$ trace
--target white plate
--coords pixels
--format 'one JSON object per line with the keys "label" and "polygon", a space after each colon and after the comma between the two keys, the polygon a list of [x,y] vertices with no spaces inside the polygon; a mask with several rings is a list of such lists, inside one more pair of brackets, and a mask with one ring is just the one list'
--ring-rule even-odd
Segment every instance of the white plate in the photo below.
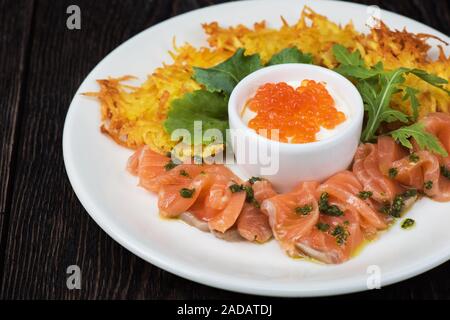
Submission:
{"label": "white plate", "polygon": [[[437,266],[450,258],[450,204],[433,202],[426,199],[420,200],[407,215],[416,220],[418,226],[408,231],[401,230],[398,224],[382,235],[379,240],[369,245],[355,258],[341,265],[332,266],[291,259],[284,255],[275,241],[262,245],[247,243],[230,243],[220,240],[177,221],[162,220],[157,214],[156,197],[137,187],[137,180],[125,171],[125,164],[131,151],[117,145],[99,132],[100,117],[98,101],[79,95],[83,92],[99,90],[95,79],[132,74],[143,79],[164,61],[171,61],[167,52],[172,46],[172,39],[175,35],[178,43],[189,42],[197,46],[206,45],[205,37],[200,26],[202,22],[219,21],[222,25],[248,24],[264,19],[272,26],[280,26],[280,14],[290,22],[296,22],[304,3],[337,23],[347,23],[350,17],[358,30],[364,31],[369,9],[365,6],[335,1],[294,1],[262,0],[254,2],[237,2],[209,7],[180,15],[147,29],[118,47],[99,63],[83,82],[70,105],[65,124],[63,142],[64,160],[70,181],[80,201],[91,216],[111,237],[138,256],[159,267],[185,278],[211,286],[246,293],[276,296],[310,296],[331,295],[366,290],[369,276],[379,271],[381,284],[385,285],[411,277]],[[448,37],[420,23],[393,13],[382,11],[380,16],[390,27],[401,28],[406,26],[409,31],[434,34],[450,43]]]}

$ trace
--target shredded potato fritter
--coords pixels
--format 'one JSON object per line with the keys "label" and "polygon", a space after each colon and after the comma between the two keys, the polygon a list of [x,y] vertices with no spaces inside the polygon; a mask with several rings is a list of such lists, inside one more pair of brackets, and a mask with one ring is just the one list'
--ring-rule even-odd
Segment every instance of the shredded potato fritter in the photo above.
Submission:
{"label": "shredded potato fritter", "polygon": [[[187,93],[202,88],[192,78],[192,66],[211,67],[227,59],[239,48],[244,48],[247,55],[258,53],[264,63],[274,54],[288,47],[296,47],[302,51],[313,55],[314,63],[333,69],[337,64],[331,49],[334,44],[338,43],[352,50],[359,50],[367,65],[371,66],[381,60],[387,70],[401,67],[418,68],[446,79],[450,79],[450,57],[446,57],[441,46],[439,46],[440,54],[437,60],[433,61],[427,56],[430,46],[426,41],[435,36],[409,33],[405,31],[393,31],[380,21],[378,28],[373,28],[369,34],[358,33],[351,22],[344,26],[339,25],[305,7],[298,22],[290,26],[282,17],[283,24],[280,29],[270,29],[264,21],[255,23],[252,29],[242,25],[225,28],[215,22],[203,24],[210,48],[196,48],[188,44],[178,47],[174,44],[174,49],[170,54],[174,62],[157,68],[140,87],[134,87],[126,84],[132,77],[128,76],[120,78],[99,80],[100,92],[85,94],[96,97],[101,101],[102,124],[101,129],[119,143],[133,149],[145,144],[155,151],[162,153],[171,150],[175,144],[163,127],[171,101]],[[421,117],[433,111],[450,112],[450,97],[444,92],[411,75],[407,75],[405,84],[420,90],[418,97]],[[403,101],[400,93],[393,96],[393,107],[410,114],[410,101]]]}

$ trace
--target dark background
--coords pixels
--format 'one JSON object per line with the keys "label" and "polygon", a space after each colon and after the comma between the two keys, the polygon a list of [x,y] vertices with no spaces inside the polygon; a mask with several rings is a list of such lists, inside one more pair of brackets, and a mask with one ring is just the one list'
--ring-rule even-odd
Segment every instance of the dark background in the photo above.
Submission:
{"label": "dark background", "polygon": [[[135,34],[165,19],[187,11],[221,2],[212,0],[186,1],[117,0],[89,1],[76,0],[64,1],[0,0],[0,138],[1,144],[0,177],[0,299],[167,299],[246,298],[251,297],[208,287],[180,278],[151,265],[130,253],[115,242],[95,224],[78,201],[69,183],[64,168],[61,143],[64,120],[70,102],[76,90],[90,70],[110,51]],[[338,297],[353,298],[450,299],[450,261],[439,267],[412,279],[377,290]],[[450,1],[387,0],[383,1],[356,1],[367,4],[375,4],[385,9],[405,15],[429,25],[446,34],[450,34]],[[82,30],[71,31],[66,28],[66,8],[73,3],[81,7]],[[68,290],[66,286],[66,268],[74,263],[82,269],[82,290]]]}

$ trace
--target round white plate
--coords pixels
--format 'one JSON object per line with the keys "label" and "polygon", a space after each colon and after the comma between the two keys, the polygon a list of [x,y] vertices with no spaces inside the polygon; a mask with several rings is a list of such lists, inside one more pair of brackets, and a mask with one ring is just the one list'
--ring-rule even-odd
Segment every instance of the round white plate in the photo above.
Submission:
{"label": "round white plate", "polygon": [[[95,79],[133,74],[142,80],[164,61],[171,61],[167,51],[172,48],[173,35],[179,44],[187,41],[197,46],[206,45],[206,40],[199,23],[217,21],[224,25],[243,23],[250,26],[253,22],[265,19],[270,26],[280,27],[280,14],[290,22],[296,22],[304,4],[335,22],[347,23],[351,17],[358,31],[367,31],[365,24],[370,14],[377,10],[360,5],[333,1],[296,1],[260,0],[229,3],[205,8],[180,15],[147,29],[118,47],[100,62],[82,83],[70,105],[65,124],[63,142],[64,159],[68,176],[79,199],[92,218],[114,239],[135,254],[153,264],[182,277],[211,286],[246,293],[276,296],[315,296],[340,294],[364,290],[380,281],[382,286],[408,278],[430,269],[450,259],[450,203],[437,203],[426,199],[420,200],[407,215],[416,220],[418,226],[408,231],[402,230],[398,224],[364,249],[357,257],[341,265],[324,265],[288,258],[280,249],[275,240],[261,246],[250,243],[228,243],[178,221],[169,221],[159,218],[156,203],[156,197],[136,186],[137,180],[125,171],[125,164],[131,151],[119,146],[99,131],[100,120],[98,101],[79,95],[83,92],[99,90]],[[381,10],[378,16],[391,27],[401,29],[406,26],[409,31],[434,34],[450,43],[449,37],[422,24],[402,16]]]}

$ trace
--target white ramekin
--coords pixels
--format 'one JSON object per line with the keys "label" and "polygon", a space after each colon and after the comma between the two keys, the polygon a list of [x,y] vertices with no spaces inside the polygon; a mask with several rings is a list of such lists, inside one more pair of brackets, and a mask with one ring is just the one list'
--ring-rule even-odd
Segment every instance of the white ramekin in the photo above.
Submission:
{"label": "white ramekin", "polygon": [[[347,79],[334,71],[318,66],[306,64],[280,64],[261,69],[249,75],[239,82],[230,96],[228,107],[229,122],[231,131],[231,144],[237,160],[237,165],[249,176],[260,176],[270,179],[279,192],[287,192],[300,182],[314,180],[322,181],[336,172],[347,169],[352,160],[360,139],[364,112],[363,101],[356,87]],[[326,83],[328,89],[345,102],[349,110],[347,115],[349,123],[334,135],[323,140],[315,142],[302,144],[293,144],[274,141],[257,134],[254,130],[248,128],[241,117],[241,112],[248,99],[254,95],[258,87],[266,83],[287,82],[300,81],[306,79],[313,80]],[[263,162],[254,154],[256,150],[274,150]],[[269,170],[276,167],[278,162],[278,170]],[[248,161],[249,156],[254,161]]]}

